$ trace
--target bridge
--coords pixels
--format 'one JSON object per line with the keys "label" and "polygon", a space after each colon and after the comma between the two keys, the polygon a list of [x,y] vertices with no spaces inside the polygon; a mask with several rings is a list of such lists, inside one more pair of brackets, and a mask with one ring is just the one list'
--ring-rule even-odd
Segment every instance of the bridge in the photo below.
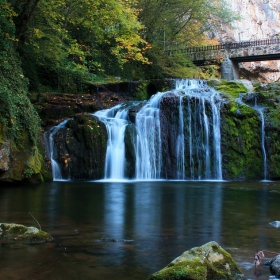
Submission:
{"label": "bridge", "polygon": [[200,66],[208,64],[221,64],[221,72],[222,78],[230,80],[239,78],[239,68],[238,63],[241,62],[260,61],[271,60],[280,60],[280,38],[273,39],[267,39],[250,41],[232,42],[216,45],[212,45],[200,47],[190,47],[183,49],[169,49],[165,51],[171,55],[172,53],[177,52],[185,53],[191,62],[192,61],[195,65]]}

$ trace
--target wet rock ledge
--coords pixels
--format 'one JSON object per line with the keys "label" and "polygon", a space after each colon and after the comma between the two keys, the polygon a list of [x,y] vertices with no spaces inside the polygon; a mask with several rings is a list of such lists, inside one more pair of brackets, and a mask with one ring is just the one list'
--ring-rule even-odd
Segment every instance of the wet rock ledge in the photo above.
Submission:
{"label": "wet rock ledge", "polygon": [[180,256],[173,260],[171,263],[161,270],[151,275],[147,280],[166,280],[170,279],[191,280],[212,280],[217,279],[240,280],[245,280],[244,276],[237,265],[232,258],[231,255],[215,242],[212,241],[202,246],[193,248],[185,252]]}
{"label": "wet rock ledge", "polygon": [[38,229],[35,227],[27,227],[23,225],[19,224],[11,223],[0,223],[0,242],[3,244],[7,244],[14,243],[18,242],[28,244],[38,244],[48,242],[53,240],[52,236],[46,232]]}

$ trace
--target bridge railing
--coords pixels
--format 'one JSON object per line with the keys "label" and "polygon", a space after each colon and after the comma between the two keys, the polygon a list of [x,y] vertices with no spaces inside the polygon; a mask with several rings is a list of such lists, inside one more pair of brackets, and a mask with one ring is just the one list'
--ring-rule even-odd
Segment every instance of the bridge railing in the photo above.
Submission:
{"label": "bridge railing", "polygon": [[219,50],[223,50],[236,49],[248,47],[262,46],[269,45],[280,44],[280,38],[275,38],[273,39],[264,39],[247,41],[235,42],[230,42],[217,45],[211,45],[199,47],[191,47],[176,49],[169,49],[169,48],[165,51],[183,51],[189,53],[198,53],[208,51]]}

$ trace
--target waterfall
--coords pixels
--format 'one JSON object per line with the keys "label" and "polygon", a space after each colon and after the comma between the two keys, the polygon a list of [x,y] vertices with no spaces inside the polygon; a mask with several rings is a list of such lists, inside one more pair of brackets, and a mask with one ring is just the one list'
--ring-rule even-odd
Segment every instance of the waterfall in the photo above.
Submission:
{"label": "waterfall", "polygon": [[254,106],[254,107],[258,112],[260,116],[261,120],[261,145],[263,156],[263,164],[264,180],[268,179],[267,178],[267,157],[265,145],[265,122],[263,110],[265,109],[264,107]]}
{"label": "waterfall", "polygon": [[[92,114],[98,118],[106,127],[108,137],[103,180],[124,180],[129,178],[139,180],[171,179],[186,180],[222,180],[222,168],[220,122],[220,107],[222,99],[219,93],[207,85],[206,81],[198,80],[176,80],[175,89],[165,92],[157,92],[148,101],[123,103],[110,109],[101,110]],[[49,137],[50,149],[50,156],[52,163],[54,180],[62,179],[59,165],[54,159],[54,136],[59,129],[65,126],[67,120],[52,129]]]}
{"label": "waterfall", "polygon": [[136,141],[136,179],[142,180],[157,179],[161,179],[162,161],[161,136],[160,113],[160,102],[161,98],[166,94],[160,92],[151,97],[151,99],[142,108],[136,115],[137,143]]}
{"label": "waterfall", "polygon": [[[54,181],[63,180],[60,167],[56,160],[54,158],[54,151],[55,147],[54,138],[56,134],[61,128],[65,128],[66,125],[69,120],[70,119],[67,119],[65,120],[56,126],[52,127],[49,132],[44,134],[45,142],[46,144],[47,142],[47,149],[51,163],[53,179]],[[48,138],[47,136],[48,133]]]}
{"label": "waterfall", "polygon": [[[221,146],[220,123],[220,105],[222,101],[219,92],[208,86],[205,81],[197,80],[177,80],[176,85],[176,90],[177,94],[181,94],[180,100],[179,129],[181,152],[183,154],[185,150],[184,143],[188,142],[188,152],[189,156],[188,169],[188,176],[184,175],[185,178],[190,179],[213,179],[222,180],[222,167]],[[182,100],[186,100],[187,104],[187,117],[188,123],[184,124],[181,120],[183,107]],[[184,136],[181,131],[182,125],[187,126],[188,134]],[[181,140],[181,136],[189,138],[187,139]],[[181,158],[178,166],[181,166]]]}
{"label": "waterfall", "polygon": [[[135,151],[135,174],[134,178],[138,180],[147,180],[162,179],[167,177],[164,168],[163,163],[166,157],[176,158],[175,166],[170,162],[170,169],[177,169],[171,174],[176,174],[173,179],[213,179],[222,180],[222,170],[220,130],[220,104],[222,100],[218,92],[208,86],[205,81],[193,80],[176,80],[176,85],[174,90],[166,92],[159,92],[152,96],[149,100],[142,104],[142,108],[137,113],[135,119],[135,128],[136,134],[134,146]],[[120,180],[125,179],[126,155],[125,148],[125,134],[127,125],[132,123],[129,120],[129,110],[140,103],[125,103],[109,109],[99,111],[94,114],[105,124],[108,136],[104,179],[115,180]],[[162,111],[160,107],[163,97],[176,99],[177,100],[178,118],[176,137],[174,145],[175,149],[174,151],[170,148],[174,155],[169,155],[163,154],[163,136],[161,115]],[[166,128],[164,133],[168,133],[168,128]]]}
{"label": "waterfall", "polygon": [[243,94],[240,94],[238,98],[236,98],[236,102],[245,106],[246,106],[250,107],[258,112],[260,116],[261,122],[261,146],[263,157],[263,176],[265,181],[267,178],[267,155],[265,145],[265,123],[264,114],[263,112],[265,108],[257,105],[257,99],[255,96],[254,101],[254,106],[250,106],[243,102],[242,97],[243,99]]}
{"label": "waterfall", "polygon": [[128,118],[128,113],[130,108],[134,105],[136,105],[136,102],[131,104],[121,104],[109,109],[102,110],[97,112],[93,114],[101,120],[105,124],[108,136],[107,145],[106,157],[105,164],[105,180],[120,180],[125,179],[125,140],[124,142],[126,127],[130,122]]}
{"label": "waterfall", "polygon": [[180,179],[185,179],[185,158],[184,131],[184,127],[183,108],[183,103],[182,105],[183,96],[180,96],[179,103],[179,132],[177,138],[176,144],[177,144],[176,150],[177,166],[177,178]]}

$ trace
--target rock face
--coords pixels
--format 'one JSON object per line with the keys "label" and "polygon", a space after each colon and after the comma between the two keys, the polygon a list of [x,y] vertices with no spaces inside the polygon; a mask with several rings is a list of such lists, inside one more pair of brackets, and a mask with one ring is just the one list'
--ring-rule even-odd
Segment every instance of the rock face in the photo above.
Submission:
{"label": "rock face", "polygon": [[212,241],[200,247],[196,247],[189,250],[185,252],[180,256],[171,262],[171,263],[161,270],[151,275],[148,280],[165,280],[169,279],[192,280],[209,280],[218,279],[241,280],[245,280],[245,278],[237,265],[232,258],[230,254],[221,247],[216,242]]}
{"label": "rock face", "polygon": [[44,243],[50,241],[54,240],[53,239],[51,235],[34,227],[29,227],[23,226],[25,225],[10,223],[12,224],[4,223],[0,223],[0,239],[1,243],[14,243],[19,242],[29,244],[35,244]]}
{"label": "rock face", "polygon": [[55,143],[53,154],[56,161],[60,166],[62,178],[80,179],[89,180],[100,179],[104,177],[104,171],[106,150],[107,134],[104,124],[95,117],[87,114],[80,114],[69,120],[64,128],[61,128],[54,136],[54,145]]}
{"label": "rock face", "polygon": [[75,94],[67,93],[58,94],[50,93],[32,94],[31,99],[40,116],[43,126],[46,127],[58,124],[64,119],[74,116],[75,114],[88,113],[93,113],[99,110],[111,108],[116,105],[131,100],[135,100],[147,99],[158,91],[163,91],[169,89],[171,84],[173,84],[173,80],[168,79],[164,80],[157,80],[134,82],[125,82],[102,85],[91,85],[86,93]]}
{"label": "rock face", "polygon": [[[266,39],[279,37],[280,33],[280,16],[279,12],[280,8],[280,2],[277,0],[227,0],[227,6],[239,15],[241,19],[235,22],[233,28],[222,25],[220,30],[217,30],[217,35],[216,35],[220,42],[235,42],[251,40]],[[262,82],[269,82],[278,81],[280,78],[280,60],[276,60],[272,61],[250,62],[242,63],[241,70],[241,76],[252,79],[257,79]]]}
{"label": "rock face", "polygon": [[29,142],[25,133],[22,134],[21,139],[21,143],[16,146],[16,145],[9,140],[5,132],[0,130],[0,181],[11,183],[17,183],[21,182],[30,183],[37,183],[46,181],[51,180],[51,175],[49,167],[47,163],[47,159],[40,153],[39,149],[43,150],[42,143],[38,143],[38,146],[34,146]]}

